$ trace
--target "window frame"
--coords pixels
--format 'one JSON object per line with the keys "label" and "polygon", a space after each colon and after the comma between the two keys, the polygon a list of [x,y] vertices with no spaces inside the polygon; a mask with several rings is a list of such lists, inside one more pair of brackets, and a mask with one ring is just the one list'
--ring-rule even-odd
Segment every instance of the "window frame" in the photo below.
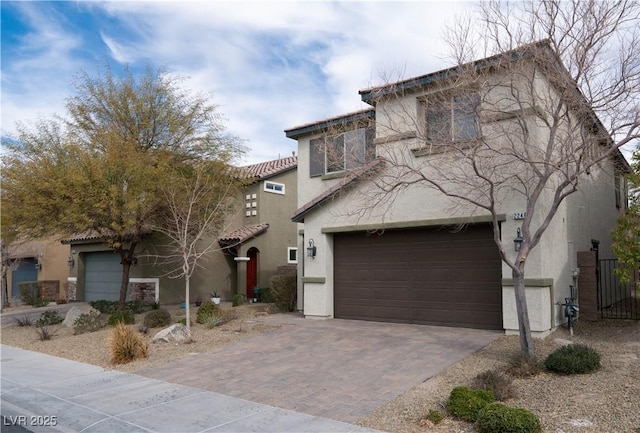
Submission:
{"label": "window frame", "polygon": [[[460,143],[471,142],[477,140],[481,137],[480,123],[480,109],[482,100],[478,91],[471,90],[466,92],[448,93],[441,95],[428,95],[422,98],[425,139],[426,143]],[[446,135],[432,126],[434,122],[430,116],[441,118],[440,122],[446,125]],[[472,107],[472,109],[462,110],[463,107]],[[434,104],[441,105],[435,109],[433,107]],[[464,98],[468,101],[455,101]],[[464,120],[463,124],[460,119]],[[469,131],[473,132],[471,135]]]}
{"label": "window frame", "polygon": [[[309,173],[309,177],[319,177],[344,172],[351,169],[363,166],[373,158],[375,154],[375,147],[373,140],[375,133],[375,128],[370,126],[353,129],[336,134],[318,137],[310,140],[309,149],[310,158]],[[331,152],[337,154],[342,161],[331,162],[329,154]],[[357,158],[354,158],[354,154],[362,159],[361,163]],[[329,151],[333,146],[334,150]]]}
{"label": "window frame", "polygon": [[[298,262],[298,248],[296,247],[287,247],[287,263],[290,264],[297,264]],[[294,252],[295,252],[295,259],[292,259],[291,257],[291,253]]]}
{"label": "window frame", "polygon": [[[285,195],[285,184],[266,180],[264,182],[264,191],[267,192],[276,194]],[[275,187],[281,187],[281,190],[273,189],[268,188],[269,185],[273,185]]]}

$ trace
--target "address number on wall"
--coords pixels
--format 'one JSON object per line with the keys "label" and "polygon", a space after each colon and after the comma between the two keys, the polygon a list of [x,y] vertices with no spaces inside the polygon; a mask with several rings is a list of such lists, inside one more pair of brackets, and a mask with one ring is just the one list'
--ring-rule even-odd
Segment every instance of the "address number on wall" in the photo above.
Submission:
{"label": "address number on wall", "polygon": [[526,212],[514,212],[513,215],[513,219],[516,220],[521,220],[525,219],[526,215]]}

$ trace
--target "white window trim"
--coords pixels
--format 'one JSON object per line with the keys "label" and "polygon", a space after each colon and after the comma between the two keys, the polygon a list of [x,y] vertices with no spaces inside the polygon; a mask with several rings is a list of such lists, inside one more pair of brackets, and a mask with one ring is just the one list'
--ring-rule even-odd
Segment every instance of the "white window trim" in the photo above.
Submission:
{"label": "white window trim", "polygon": [[[274,182],[269,181],[265,181],[264,184],[264,191],[267,192],[284,195],[285,193],[285,184]],[[268,185],[279,186],[283,189],[280,191],[268,188]]]}
{"label": "white window trim", "polygon": [[[297,256],[297,252],[298,248],[296,247],[288,247],[287,250],[287,263],[290,264],[296,264],[298,263]],[[295,250],[296,252],[296,260],[292,260],[290,259],[292,250]]]}

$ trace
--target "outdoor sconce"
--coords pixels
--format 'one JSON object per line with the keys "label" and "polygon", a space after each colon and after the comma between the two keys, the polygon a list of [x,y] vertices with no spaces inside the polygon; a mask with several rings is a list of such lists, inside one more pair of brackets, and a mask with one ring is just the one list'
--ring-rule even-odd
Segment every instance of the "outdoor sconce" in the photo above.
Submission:
{"label": "outdoor sconce", "polygon": [[36,262],[38,263],[35,263],[35,269],[38,270],[38,271],[42,269],[42,264],[40,262]]}
{"label": "outdoor sconce", "polygon": [[516,236],[514,240],[514,248],[516,252],[520,251],[523,242],[523,238],[521,234],[521,229],[519,228],[517,228],[517,232]]}
{"label": "outdoor sconce", "polygon": [[68,260],[67,262],[68,266],[72,268],[74,266],[75,262],[73,256],[69,256]]}
{"label": "outdoor sconce", "polygon": [[132,265],[137,266],[138,260],[137,256],[133,256],[131,259],[131,264],[134,264]]}
{"label": "outdoor sconce", "polygon": [[315,258],[317,250],[315,245],[314,244],[314,240],[312,239],[309,240],[309,245],[307,248],[307,257],[312,258],[312,259]]}

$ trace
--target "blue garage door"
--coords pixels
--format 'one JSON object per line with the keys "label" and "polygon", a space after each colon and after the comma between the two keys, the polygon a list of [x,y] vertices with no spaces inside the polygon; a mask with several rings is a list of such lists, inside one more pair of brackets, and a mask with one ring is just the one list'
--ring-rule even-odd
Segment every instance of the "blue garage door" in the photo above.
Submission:
{"label": "blue garage door", "polygon": [[85,266],[84,297],[84,301],[106,300],[115,301],[119,300],[119,294],[122,275],[122,266],[120,263],[120,255],[111,251],[106,252],[101,252],[87,253],[84,260]]}
{"label": "blue garage door", "polygon": [[20,298],[18,284],[25,281],[37,281],[37,270],[35,267],[36,262],[34,258],[26,258],[22,259],[19,259],[19,265],[17,269],[12,272],[12,298]]}

